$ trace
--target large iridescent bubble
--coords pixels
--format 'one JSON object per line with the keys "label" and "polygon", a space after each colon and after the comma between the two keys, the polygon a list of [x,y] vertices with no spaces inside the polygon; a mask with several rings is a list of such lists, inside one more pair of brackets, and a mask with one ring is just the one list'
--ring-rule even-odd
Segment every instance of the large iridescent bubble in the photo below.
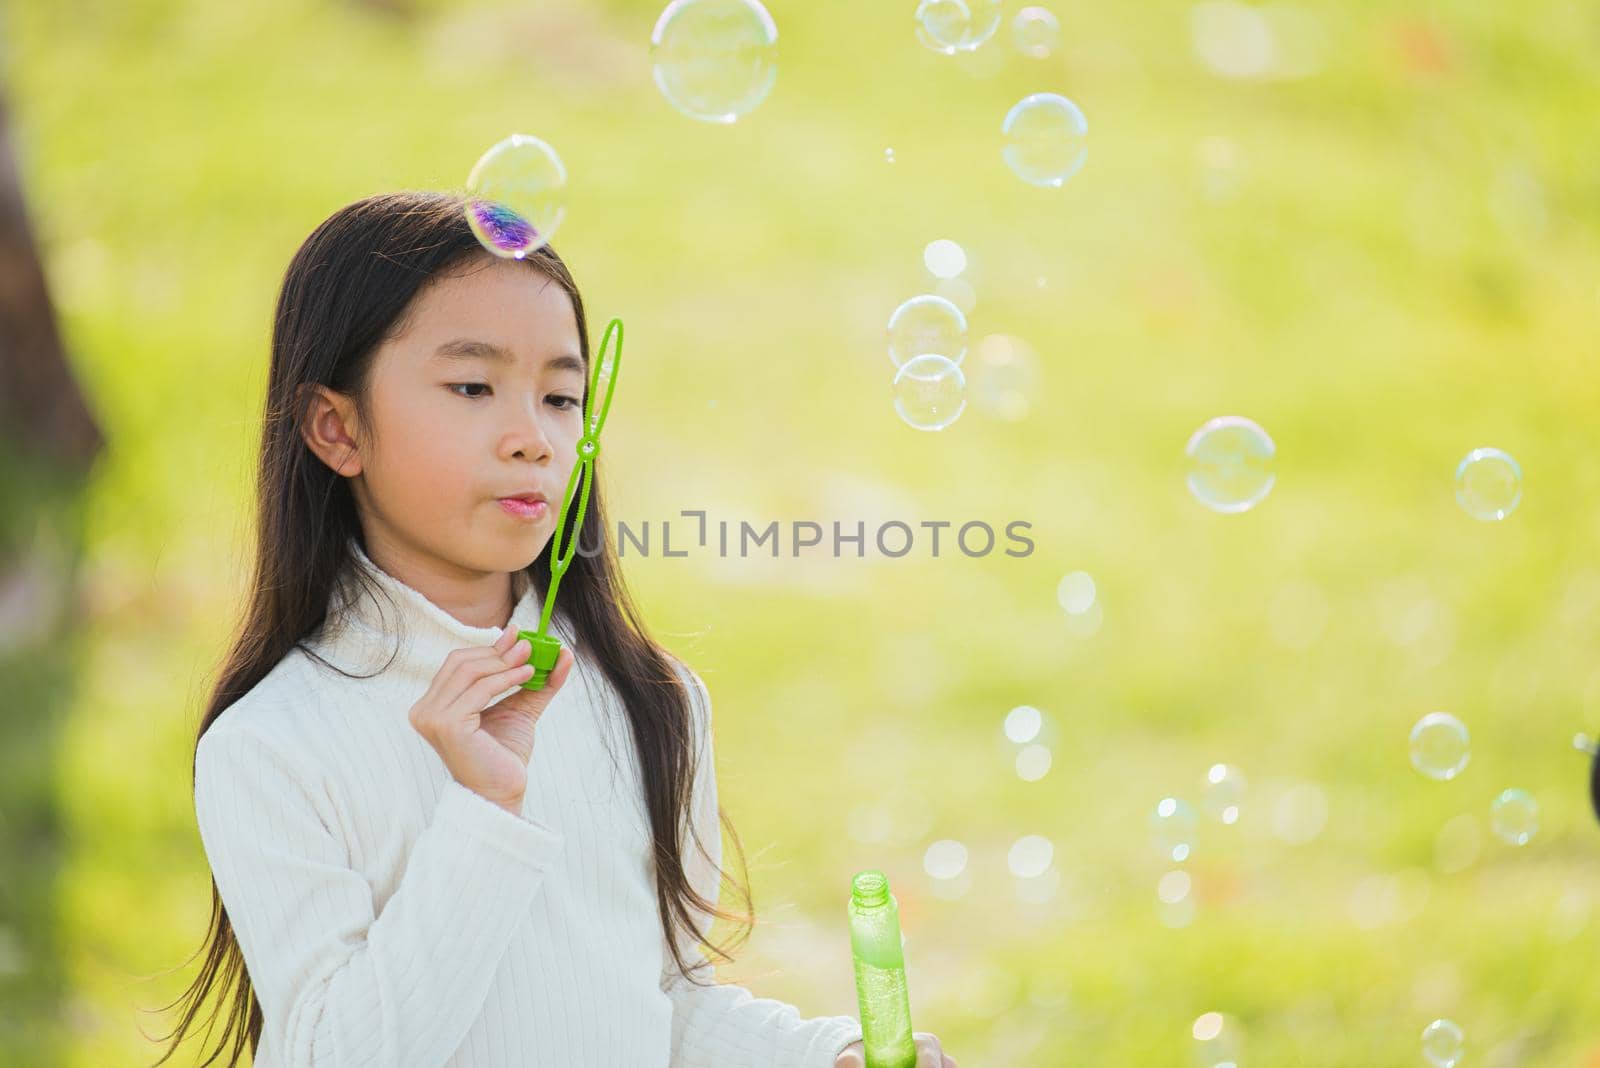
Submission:
{"label": "large iridescent bubble", "polygon": [[490,148],[479,159],[468,176],[465,212],[471,229],[485,249],[500,257],[520,259],[549,241],[564,217],[567,174],[559,157],[545,141],[528,135],[513,134]]}

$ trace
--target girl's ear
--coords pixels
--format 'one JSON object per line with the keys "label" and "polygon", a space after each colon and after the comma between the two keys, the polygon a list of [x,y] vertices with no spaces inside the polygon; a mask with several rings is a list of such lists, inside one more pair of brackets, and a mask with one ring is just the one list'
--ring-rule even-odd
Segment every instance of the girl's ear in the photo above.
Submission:
{"label": "girl's ear", "polygon": [[308,386],[306,417],[303,422],[303,437],[307,445],[322,462],[337,474],[354,478],[362,473],[362,463],[358,449],[359,423],[349,396],[320,385]]}

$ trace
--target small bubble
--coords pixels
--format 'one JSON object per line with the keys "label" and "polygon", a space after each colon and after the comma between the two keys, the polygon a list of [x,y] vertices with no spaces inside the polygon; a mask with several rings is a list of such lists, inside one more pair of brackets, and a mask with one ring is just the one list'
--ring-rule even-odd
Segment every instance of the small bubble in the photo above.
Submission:
{"label": "small bubble", "polygon": [[921,0],[916,10],[917,38],[931,50],[947,55],[973,51],[992,37],[1001,22],[1002,6],[1000,0]]}
{"label": "small bubble", "polygon": [[1006,716],[1003,729],[1009,739],[1018,744],[1030,743],[1038,736],[1043,724],[1043,714],[1034,706],[1022,705],[1012,709]]}
{"label": "small bubble", "polygon": [[1510,515],[1520,502],[1522,473],[1519,465],[1510,455],[1496,448],[1477,448],[1468,453],[1459,464],[1456,474],[1456,498],[1463,510],[1474,518],[1485,521],[1499,521]]}
{"label": "small bubble", "polygon": [[1039,835],[1028,835],[1017,840],[1008,852],[1008,868],[1013,875],[1019,878],[1033,878],[1043,875],[1051,866],[1053,859],[1053,846],[1049,840]]}
{"label": "small bubble", "polygon": [[940,279],[952,279],[961,275],[967,269],[967,255],[961,245],[951,239],[937,239],[927,245],[924,251],[924,263],[931,274]]}
{"label": "small bubble", "polygon": [[1436,711],[1423,716],[1414,726],[1410,735],[1410,756],[1412,764],[1418,771],[1431,778],[1442,781],[1450,780],[1458,775],[1470,760],[1470,741],[1468,729],[1459,719],[1449,713]]}
{"label": "small bubble", "polygon": [[1225,416],[1208,421],[1192,435],[1185,449],[1189,464],[1187,484],[1194,497],[1206,507],[1221,513],[1237,513],[1247,511],[1266,497],[1276,480],[1273,471],[1275,444],[1258,424],[1244,417]]}
{"label": "small bubble", "polygon": [[1198,821],[1193,807],[1179,798],[1167,797],[1158,802],[1150,818],[1150,830],[1156,850],[1163,856],[1175,862],[1182,863],[1190,857]]}
{"label": "small bubble", "polygon": [[1429,1024],[1422,1032],[1421,1040],[1424,1057],[1435,1068],[1452,1068],[1459,1063],[1463,1055],[1464,1036],[1460,1027],[1450,1020],[1438,1019]]}
{"label": "small bubble", "polygon": [[928,354],[914,357],[901,365],[892,382],[895,410],[907,425],[922,431],[938,431],[947,428],[957,420],[965,408],[965,380],[959,366],[942,355]]}
{"label": "small bubble", "polygon": [[1211,818],[1228,826],[1238,822],[1241,805],[1247,782],[1239,769],[1230,765],[1218,763],[1209,769],[1203,784],[1202,805]]}
{"label": "small bubble", "polygon": [[1007,140],[1002,152],[1003,159],[1014,174],[1029,184],[1044,187],[1061,187],[1082,168],[1087,154],[1087,120],[1076,104],[1064,96],[1052,93],[1034,93],[1013,106],[1003,120],[1001,129]]}
{"label": "small bubble", "polygon": [[1491,825],[1496,835],[1509,844],[1516,846],[1526,845],[1536,834],[1539,828],[1540,809],[1537,800],[1525,790],[1512,788],[1502,792],[1491,805]]}
{"label": "small bubble", "polygon": [[1057,588],[1057,599],[1062,610],[1071,615],[1080,615],[1088,611],[1094,606],[1096,599],[1096,585],[1092,577],[1087,572],[1077,571],[1068,574],[1059,581]]}
{"label": "small bubble", "polygon": [[1055,14],[1042,7],[1027,7],[1019,11],[1012,23],[1013,40],[1018,52],[1033,58],[1047,58],[1059,43],[1060,26]]}
{"label": "small bubble", "polygon": [[1168,904],[1174,904],[1188,898],[1192,883],[1189,873],[1182,870],[1172,870],[1164,874],[1158,883],[1157,894],[1159,901]]}
{"label": "small bubble", "polygon": [[955,840],[939,840],[931,844],[924,853],[924,870],[932,878],[942,880],[955,879],[966,871],[969,856],[967,848],[960,842]]}
{"label": "small bubble", "polygon": [[911,359],[929,354],[941,356],[958,365],[965,357],[967,346],[967,319],[960,309],[946,298],[933,294],[923,294],[905,301],[894,311],[886,327],[889,357],[896,367],[902,366]]}

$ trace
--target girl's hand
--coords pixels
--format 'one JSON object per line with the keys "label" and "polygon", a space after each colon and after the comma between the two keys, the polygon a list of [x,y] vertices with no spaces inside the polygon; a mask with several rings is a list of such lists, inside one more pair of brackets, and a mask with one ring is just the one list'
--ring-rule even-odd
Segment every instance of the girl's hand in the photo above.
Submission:
{"label": "girl's hand", "polygon": [[563,647],[543,689],[535,691],[519,689],[490,707],[484,707],[495,694],[532,678],[529,642],[515,638],[516,630],[509,626],[490,647],[468,647],[450,651],[426,693],[410,708],[409,723],[434,747],[457,782],[519,816],[525,791],[536,723],[568,676],[574,660],[570,650]]}
{"label": "girl's hand", "polygon": [[[917,1056],[914,1068],[958,1068],[955,1059],[943,1052],[940,1042],[933,1034],[924,1032],[913,1032]],[[833,1068],[865,1068],[866,1063],[863,1042],[857,1041],[848,1046],[837,1055]]]}

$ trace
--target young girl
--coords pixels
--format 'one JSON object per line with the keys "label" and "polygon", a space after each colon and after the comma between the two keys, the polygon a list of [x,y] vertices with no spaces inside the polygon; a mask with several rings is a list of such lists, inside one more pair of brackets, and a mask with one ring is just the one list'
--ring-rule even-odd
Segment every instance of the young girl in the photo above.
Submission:
{"label": "young girl", "polygon": [[[335,213],[308,238],[290,263],[277,307],[258,485],[257,556],[247,610],[202,720],[193,767],[197,822],[214,880],[206,959],[162,1064],[174,1053],[213,986],[227,995],[225,1029],[211,1061],[238,1064],[247,1043],[257,1067],[627,1068],[863,1065],[860,1024],[850,1016],[802,1018],[793,1006],[714,981],[702,944],[726,962],[726,947],[708,943],[712,916],[748,923],[753,917],[720,908],[720,837],[708,694],[700,677],[650,639],[623,586],[596,483],[552,624],[565,649],[543,690],[527,691],[529,647],[514,632],[536,629],[549,579],[549,546],[581,431],[590,357],[583,305],[566,266],[548,246],[522,261],[500,260],[479,249],[454,196],[403,193],[371,197]],[[955,1068],[932,1035],[918,1032],[918,1068]]]}

